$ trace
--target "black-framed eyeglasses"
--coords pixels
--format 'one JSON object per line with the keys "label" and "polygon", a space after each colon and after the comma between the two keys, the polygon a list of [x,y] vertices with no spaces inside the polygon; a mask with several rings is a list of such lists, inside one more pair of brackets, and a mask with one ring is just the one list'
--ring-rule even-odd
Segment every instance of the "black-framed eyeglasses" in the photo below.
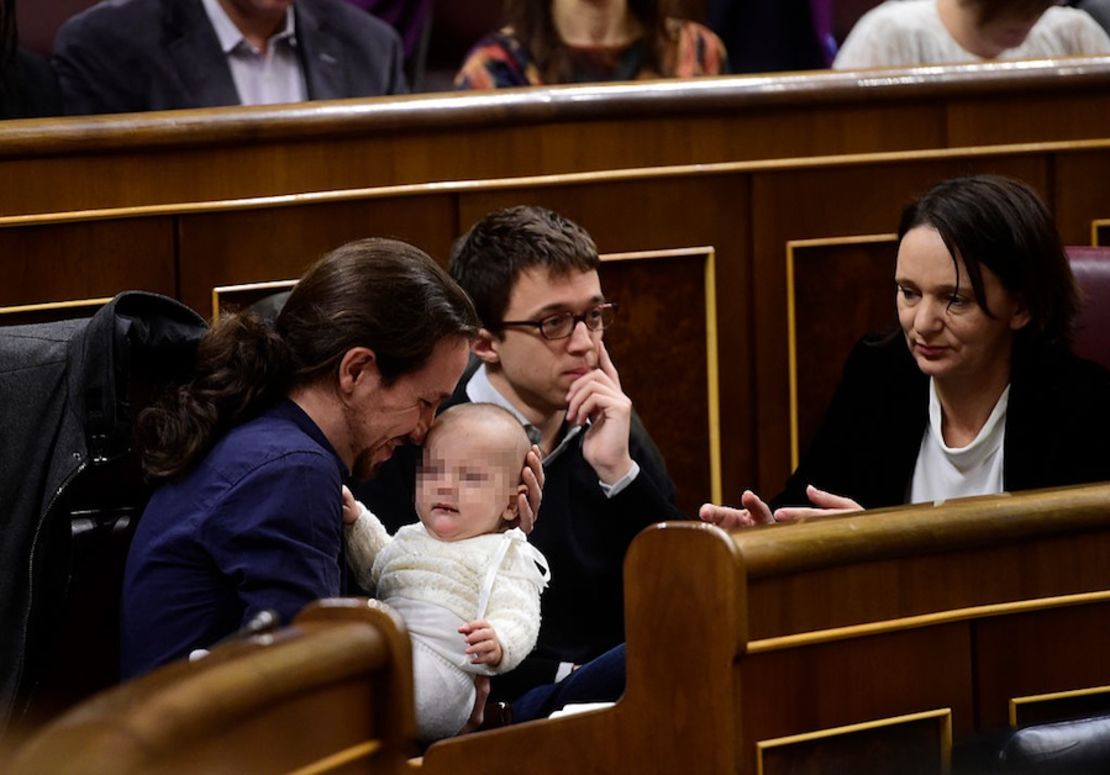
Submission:
{"label": "black-framed eyeglasses", "polygon": [[583,322],[590,331],[602,331],[612,326],[617,308],[617,303],[608,302],[596,306],[583,313],[562,312],[539,320],[501,321],[498,327],[517,326],[535,327],[546,340],[554,340],[571,337],[578,323]]}

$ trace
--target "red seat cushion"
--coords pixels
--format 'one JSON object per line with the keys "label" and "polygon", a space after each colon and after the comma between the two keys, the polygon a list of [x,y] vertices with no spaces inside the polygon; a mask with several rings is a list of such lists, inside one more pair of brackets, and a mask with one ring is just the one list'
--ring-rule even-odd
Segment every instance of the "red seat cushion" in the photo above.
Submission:
{"label": "red seat cushion", "polygon": [[1110,368],[1110,247],[1069,246],[1066,250],[1081,293],[1081,310],[1077,323],[1073,349],[1077,354]]}

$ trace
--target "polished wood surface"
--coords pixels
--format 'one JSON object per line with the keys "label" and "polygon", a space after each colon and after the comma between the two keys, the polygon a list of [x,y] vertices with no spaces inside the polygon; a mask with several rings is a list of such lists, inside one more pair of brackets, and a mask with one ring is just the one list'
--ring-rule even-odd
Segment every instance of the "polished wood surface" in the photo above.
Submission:
{"label": "polished wood surface", "polygon": [[864,235],[857,237],[790,241],[786,244],[787,280],[786,298],[788,317],[787,337],[791,424],[791,468],[796,467],[802,450],[806,449],[820,425],[838,383],[842,366],[861,332],[876,332],[895,329],[898,321],[892,298],[894,294],[893,274],[896,235]]}
{"label": "polished wood surface", "polygon": [[1094,138],[1105,136],[1103,117],[1110,106],[1110,57],[1052,61],[851,72],[820,72],[506,90],[487,93],[456,93],[299,104],[6,122],[0,128],[0,215],[223,199],[363,187],[690,164]]}
{"label": "polished wood surface", "polygon": [[345,600],[316,603],[298,617],[292,627],[217,648],[198,662],[179,661],[97,696],[50,723],[18,752],[6,771],[14,774],[50,773],[245,772],[402,772],[406,758],[415,752],[409,643],[400,620],[392,611],[372,601]]}
{"label": "polished wood surface", "polygon": [[760,741],[757,747],[757,775],[767,775],[826,772],[844,772],[856,770],[859,762],[866,762],[873,773],[930,773],[947,772],[951,757],[951,710],[945,707],[937,710],[886,719],[879,721]]}

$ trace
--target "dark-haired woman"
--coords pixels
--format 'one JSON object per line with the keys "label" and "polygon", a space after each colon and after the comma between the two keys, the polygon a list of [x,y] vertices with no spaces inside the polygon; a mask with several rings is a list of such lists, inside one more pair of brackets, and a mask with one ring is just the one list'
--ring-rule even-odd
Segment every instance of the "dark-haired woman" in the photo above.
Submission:
{"label": "dark-haired woman", "polygon": [[822,426],[784,492],[768,505],[750,491],[743,493],[741,510],[705,504],[701,518],[728,527],[965,496],[1110,480],[1110,375],[1102,367],[1073,355],[1068,347],[1078,304],[1074,278],[1050,216],[1035,194],[1023,184],[995,176],[957,178],[940,184],[904,211],[901,223],[895,278],[901,334],[862,341],[853,351]]}
{"label": "dark-haired woman", "polygon": [[507,25],[481,40],[470,52],[454,83],[461,90],[674,77],[682,78],[727,73],[727,53],[719,38],[707,28],[694,22],[676,19],[667,12],[667,0],[509,0],[507,7]]}
{"label": "dark-haired woman", "polygon": [[861,17],[845,41],[833,64],[836,69],[891,67],[972,62],[997,59],[1017,60],[1110,53],[1110,37],[1088,14],[1075,8],[1059,7],[1055,0],[888,0]]}
{"label": "dark-haired woman", "polygon": [[1,0],[0,5],[0,119],[28,118],[60,115],[62,111],[61,96],[54,73],[46,61],[18,47],[14,0]]}

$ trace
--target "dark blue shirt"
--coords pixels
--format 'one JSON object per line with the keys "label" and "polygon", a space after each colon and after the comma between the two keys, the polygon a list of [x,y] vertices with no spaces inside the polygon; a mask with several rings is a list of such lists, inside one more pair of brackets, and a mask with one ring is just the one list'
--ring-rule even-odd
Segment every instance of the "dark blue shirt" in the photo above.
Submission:
{"label": "dark blue shirt", "polygon": [[136,675],[205,647],[234,632],[262,610],[273,609],[286,622],[311,600],[340,594],[341,518],[341,485],[348,471],[321,431],[295,403],[284,399],[260,416],[232,429],[186,474],[162,486],[151,499],[139,523],[129,553],[123,587],[121,621],[122,636],[121,667],[124,678]]}

